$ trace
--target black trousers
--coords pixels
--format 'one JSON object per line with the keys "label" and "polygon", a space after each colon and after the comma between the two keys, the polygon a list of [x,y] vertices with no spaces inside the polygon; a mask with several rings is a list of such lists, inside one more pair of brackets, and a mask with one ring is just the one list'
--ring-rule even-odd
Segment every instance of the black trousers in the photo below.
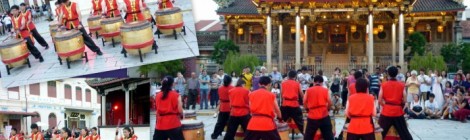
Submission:
{"label": "black trousers", "polygon": [[84,40],[85,45],[91,50],[94,52],[99,52],[100,50],[98,46],[96,45],[92,39],[88,34],[84,28],[82,24],[82,28],[78,30],[81,32],[82,32],[82,36]]}
{"label": "black trousers", "polygon": [[188,94],[188,98],[187,102],[186,109],[189,109],[191,106],[192,104],[192,109],[195,109],[196,105],[197,94],[197,90],[195,89],[189,89]]}
{"label": "black trousers", "polygon": [[304,122],[301,108],[299,107],[291,107],[281,106],[280,111],[281,109],[283,121],[285,122],[290,118],[292,118],[300,131],[303,135],[304,131],[303,129],[304,127]]}
{"label": "black trousers", "polygon": [[48,46],[48,44],[45,40],[38,32],[36,29],[34,29],[30,31],[32,35],[37,41],[40,45],[46,47],[44,46]]}
{"label": "black trousers", "polygon": [[177,127],[179,128],[176,128],[168,130],[155,130],[155,132],[153,136],[153,140],[184,140],[184,136],[182,132],[182,128],[181,127]]}
{"label": "black trousers", "polygon": [[407,127],[406,121],[404,117],[403,116],[397,117],[389,117],[381,115],[380,114],[379,123],[379,124],[383,130],[382,135],[383,138],[385,138],[391,126],[393,125],[397,131],[400,137],[400,139],[405,140],[411,140],[413,139]]}
{"label": "black trousers", "polygon": [[332,131],[332,127],[331,120],[329,116],[316,120],[312,119],[308,119],[307,122],[306,132],[305,133],[304,140],[311,140],[314,138],[314,134],[315,136],[317,130],[320,129],[322,136],[324,140],[334,140],[334,136]]}
{"label": "black trousers", "polygon": [[28,38],[25,38],[27,47],[31,54],[37,59],[40,57],[41,57],[41,53],[39,51],[34,45],[30,37],[26,37]]}
{"label": "black trousers", "polygon": [[347,136],[347,140],[375,140],[375,135],[374,133],[364,134],[354,134],[348,133]]}
{"label": "black trousers", "polygon": [[262,131],[248,130],[245,132],[245,136],[244,140],[281,140],[279,133],[276,128],[275,130],[267,131]]}
{"label": "black trousers", "polygon": [[227,124],[230,114],[230,112],[220,112],[218,116],[217,122],[214,129],[213,133],[211,135],[212,138],[215,139],[222,133],[224,129]]}
{"label": "black trousers", "polygon": [[234,138],[238,127],[240,124],[242,128],[245,133],[247,130],[247,126],[251,117],[250,115],[247,115],[245,116],[238,117],[234,116],[230,116],[228,121],[228,125],[226,134],[224,138],[224,140],[234,140]]}
{"label": "black trousers", "polygon": [[343,90],[341,95],[342,101],[342,106],[345,107],[347,102],[348,96],[348,91],[347,90]]}
{"label": "black trousers", "polygon": [[[343,134],[344,136],[343,132],[342,130],[338,136],[339,137],[337,138],[342,140],[343,138]],[[350,122],[350,118],[348,117],[347,116],[344,124],[348,124]]]}

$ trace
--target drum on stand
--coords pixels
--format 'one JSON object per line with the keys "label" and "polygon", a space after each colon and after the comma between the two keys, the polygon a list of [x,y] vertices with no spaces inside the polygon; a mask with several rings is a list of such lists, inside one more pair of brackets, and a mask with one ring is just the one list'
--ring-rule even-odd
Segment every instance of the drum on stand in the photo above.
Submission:
{"label": "drum on stand", "polygon": [[[152,51],[152,46],[155,41],[154,40],[150,22],[146,21],[137,21],[135,22],[126,23],[120,27],[120,32],[122,39],[122,45],[126,52],[132,55],[139,55],[141,62],[143,62],[143,54],[145,54],[151,51]],[[124,56],[127,57],[127,53],[124,53]],[[157,49],[155,49],[155,53],[157,53]]]}
{"label": "drum on stand", "polygon": [[175,39],[177,39],[177,32],[183,32],[185,36],[186,35],[185,28],[181,11],[181,9],[177,7],[160,9],[155,12],[157,31],[157,33],[159,39],[161,34],[168,35],[174,35]]}
{"label": "drum on stand", "polygon": [[195,111],[193,110],[184,110],[183,113],[185,118],[183,119],[186,120],[197,120],[197,116],[196,118],[197,115]]}
{"label": "drum on stand", "polygon": [[243,140],[244,138],[244,132],[241,126],[239,126],[236,132],[234,140]]}
{"label": "drum on stand", "polygon": [[205,134],[204,129],[204,125],[202,121],[198,120],[182,120],[181,123],[182,123],[182,127],[184,138],[187,140],[204,140],[204,136]]}
{"label": "drum on stand", "polygon": [[101,28],[102,30],[101,23],[101,15],[91,15],[87,20],[89,28],[89,30],[90,34],[94,33],[96,36],[97,39],[99,34],[100,35],[102,33]]}
{"label": "drum on stand", "polygon": [[56,34],[55,39],[57,47],[57,53],[59,57],[59,61],[62,66],[62,60],[66,60],[67,66],[70,70],[70,63],[73,61],[83,58],[85,58],[86,62],[88,62],[88,59],[87,54],[85,51],[85,47],[84,40],[80,31],[76,30],[70,30],[66,31],[60,32]]}
{"label": "drum on stand", "polygon": [[29,68],[31,67],[30,62],[28,58],[29,54],[29,51],[26,45],[26,42],[22,39],[18,39],[14,38],[16,39],[11,39],[7,41],[0,44],[0,53],[2,60],[2,62],[6,65],[7,73],[9,76],[10,74],[10,70],[15,67],[18,67],[24,64],[27,64]]}
{"label": "drum on stand", "polygon": [[100,20],[102,33],[101,35],[103,36],[102,42],[104,47],[105,44],[103,43],[111,41],[113,46],[114,47],[115,47],[115,43],[121,41],[120,32],[120,28],[124,22],[122,18],[120,17],[112,17],[114,18],[108,18]]}
{"label": "drum on stand", "polygon": [[53,44],[54,44],[55,50],[56,52],[57,50],[57,48],[55,46],[56,46],[55,44],[55,40],[54,38],[59,29],[60,25],[58,21],[52,21],[49,25],[50,34],[52,39]]}
{"label": "drum on stand", "polygon": [[[383,139],[382,136],[383,129],[378,124],[374,122],[374,132],[375,140],[381,140]],[[347,132],[349,124],[350,123],[348,123],[344,125],[342,130],[343,132],[343,140],[347,140],[347,136],[348,132]]]}

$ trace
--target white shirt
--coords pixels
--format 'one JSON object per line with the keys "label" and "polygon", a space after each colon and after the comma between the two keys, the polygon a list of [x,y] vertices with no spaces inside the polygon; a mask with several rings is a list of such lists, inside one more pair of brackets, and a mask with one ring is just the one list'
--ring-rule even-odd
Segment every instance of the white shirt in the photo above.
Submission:
{"label": "white shirt", "polygon": [[235,87],[239,79],[240,78],[235,77],[232,77],[232,81],[231,85]]}
{"label": "white shirt", "polygon": [[271,92],[277,95],[280,94],[280,89],[278,89],[272,88]]}
{"label": "white shirt", "polygon": [[7,16],[3,19],[5,20],[3,20],[6,25],[11,24],[11,20],[10,16]]}
{"label": "white shirt", "polygon": [[426,101],[425,102],[425,106],[428,110],[429,109],[434,112],[435,111],[439,110],[439,106],[436,101],[433,101],[432,103],[428,100]]}
{"label": "white shirt", "polygon": [[328,83],[328,78],[326,76],[322,76],[323,78],[323,87],[328,88],[328,85],[327,87]]}
{"label": "white shirt", "polygon": [[431,82],[431,78],[429,76],[425,75],[420,75],[417,77],[419,82],[421,83],[420,86],[420,92],[426,92],[430,91],[431,85],[426,84]]}
{"label": "white shirt", "polygon": [[307,90],[310,84],[309,82],[311,81],[311,75],[307,73],[303,74],[304,73],[300,73],[298,76],[298,81],[300,82],[301,86],[301,90]]}

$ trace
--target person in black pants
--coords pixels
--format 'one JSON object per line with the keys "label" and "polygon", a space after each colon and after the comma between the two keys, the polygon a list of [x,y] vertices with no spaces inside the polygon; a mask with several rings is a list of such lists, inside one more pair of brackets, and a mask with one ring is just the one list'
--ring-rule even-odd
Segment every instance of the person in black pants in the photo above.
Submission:
{"label": "person in black pants", "polygon": [[227,125],[227,132],[224,138],[224,140],[234,140],[235,135],[239,125],[241,125],[242,128],[244,132],[246,132],[249,120],[250,120],[251,116],[249,113],[249,103],[247,99],[249,99],[248,95],[250,91],[244,88],[245,81],[243,80],[238,80],[235,88],[229,91],[230,104],[231,110],[229,119]]}
{"label": "person in black pants", "polygon": [[187,102],[186,109],[190,109],[190,108],[192,104],[192,109],[195,110],[196,106],[196,100],[198,95],[199,81],[196,77],[196,75],[193,71],[191,74],[191,78],[190,78],[185,81],[187,81],[188,95],[187,99],[188,98]]}
{"label": "person in black pants", "polygon": [[30,37],[30,33],[28,30],[26,26],[27,26],[23,16],[19,14],[19,8],[16,4],[11,7],[11,11],[13,15],[13,19],[12,20],[15,26],[15,30],[19,38],[24,38],[22,39],[26,40],[26,44],[28,49],[33,56],[41,62],[45,61],[44,60],[40,52],[39,51],[34,45]]}
{"label": "person in black pants", "polygon": [[[283,116],[282,117],[284,122],[287,122],[288,119],[293,119],[297,127],[303,135],[304,122],[301,107],[300,109],[299,99],[303,98],[303,93],[301,89],[301,85],[300,83],[296,81],[297,73],[294,71],[289,71],[288,74],[288,80],[284,81],[281,85],[281,94],[282,104],[280,108],[281,111]],[[302,71],[306,72],[306,67],[304,67]]]}
{"label": "person in black pants", "polygon": [[27,27],[30,31],[32,36],[36,39],[39,44],[47,49],[49,48],[48,44],[45,40],[39,33],[36,29],[36,28],[33,22],[31,11],[27,11],[26,9],[26,5],[25,3],[21,3],[20,5],[20,9],[22,13],[21,13],[24,17],[25,21],[27,25]]}

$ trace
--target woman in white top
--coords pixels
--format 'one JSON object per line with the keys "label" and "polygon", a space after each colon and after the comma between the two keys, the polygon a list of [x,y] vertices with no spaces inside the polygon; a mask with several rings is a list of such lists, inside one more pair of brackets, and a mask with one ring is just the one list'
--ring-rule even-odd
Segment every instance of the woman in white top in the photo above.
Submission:
{"label": "woman in white top", "polygon": [[237,82],[238,82],[239,78],[236,74],[235,70],[234,72],[233,70],[231,74],[232,80],[232,81],[231,85],[235,87]]}
{"label": "woman in white top", "polygon": [[280,87],[279,83],[275,83],[272,85],[273,89],[272,87],[271,92],[275,94],[276,96],[277,101],[278,99],[278,104],[280,104],[280,88],[278,87]]}
{"label": "woman in white top", "polygon": [[419,100],[418,96],[419,95],[415,94],[413,96],[413,101],[411,101],[410,106],[407,108],[404,109],[409,111],[407,111],[409,115],[411,118],[420,119],[424,119],[426,117],[424,113],[424,108]]}
{"label": "woman in white top", "polygon": [[432,88],[432,92],[435,96],[434,102],[435,101],[439,107],[442,107],[444,103],[444,98],[443,91],[441,87],[442,77],[440,73],[439,73],[436,69],[432,75],[431,74]]}

